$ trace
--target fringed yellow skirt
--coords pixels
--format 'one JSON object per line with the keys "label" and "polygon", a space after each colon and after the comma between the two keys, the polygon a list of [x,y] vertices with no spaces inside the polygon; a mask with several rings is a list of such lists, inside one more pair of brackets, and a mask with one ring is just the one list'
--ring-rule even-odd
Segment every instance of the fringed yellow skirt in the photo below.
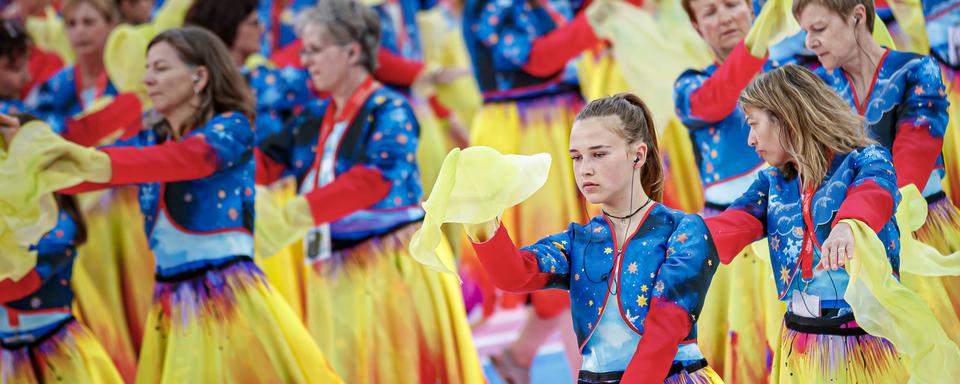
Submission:
{"label": "fringed yellow skirt", "polygon": [[278,293],[267,285],[264,275],[249,258],[240,258],[223,266],[199,272],[194,276],[174,281],[158,281],[154,293],[154,301],[150,309],[137,375],[137,383],[337,383],[341,382],[303,325]]}
{"label": "fringed yellow skirt", "polygon": [[130,383],[136,375],[137,354],[139,350],[154,282],[154,259],[148,245],[142,225],[143,219],[140,211],[136,187],[125,187],[80,196],[88,229],[88,241],[78,249],[79,255],[75,265],[71,283],[75,292],[77,307],[76,314],[101,343],[114,362],[124,380]]}
{"label": "fringed yellow skirt", "polygon": [[[547,180],[542,188],[524,202],[505,211],[501,220],[509,230],[512,239],[519,245],[531,244],[544,237],[562,230],[571,222],[582,222],[590,216],[585,213],[584,203],[578,193],[569,156],[569,135],[577,113],[584,106],[580,95],[568,94],[517,102],[500,102],[484,104],[477,113],[471,128],[471,145],[488,146],[506,154],[526,154],[549,153],[553,160]],[[548,318],[562,314],[569,305],[568,295],[561,291],[541,291],[533,293],[531,301],[537,314],[542,317]],[[485,295],[483,300],[488,301],[516,295],[505,294],[501,295]],[[526,294],[521,296],[517,301],[525,301]]]}
{"label": "fringed yellow skirt", "polygon": [[803,384],[812,383],[907,383],[908,374],[893,345],[885,339],[866,334],[858,335],[835,335],[806,333],[787,328],[785,324],[782,329],[779,349],[774,360],[774,382]]}
{"label": "fringed yellow skirt", "polygon": [[29,345],[10,348],[4,347],[0,348],[0,382],[5,384],[34,383],[53,383],[58,382],[84,384],[117,383],[123,382],[110,357],[90,331],[76,320],[71,319],[46,339]]}
{"label": "fringed yellow skirt", "polygon": [[[942,277],[920,276],[904,273],[901,277],[903,284],[918,294],[929,306],[949,337],[956,343],[960,344],[960,276],[946,276]],[[914,233],[916,239],[933,247],[943,254],[948,254],[960,251],[960,213],[948,198],[941,198],[928,205],[927,219],[923,226]],[[908,257],[907,254],[900,257]]]}
{"label": "fringed yellow skirt", "polygon": [[[728,384],[769,382],[773,352],[776,346],[785,307],[778,299],[768,260],[755,254],[752,247],[748,247],[728,265],[721,266],[716,272],[711,282],[698,323],[698,343],[705,357]],[[708,217],[720,212],[706,209],[703,215]]]}
{"label": "fringed yellow skirt", "polygon": [[665,379],[664,384],[723,384],[724,382],[721,378],[711,367],[707,366],[691,373],[684,371],[671,375]]}
{"label": "fringed yellow skirt", "polygon": [[[304,303],[303,305],[305,271],[303,267],[304,259],[302,242],[298,241],[283,249],[275,255],[257,255],[256,262],[267,277],[271,288],[277,291],[286,301],[299,319],[304,320]],[[272,198],[276,199],[278,206],[283,206],[289,200],[297,195],[296,181],[292,178],[286,178],[270,186],[269,190]]]}
{"label": "fringed yellow skirt", "polygon": [[[350,383],[482,383],[484,379],[466,318],[459,285],[455,276],[431,271],[412,259],[407,250],[410,238],[420,224],[412,224],[387,235],[366,241],[346,250],[335,251],[330,259],[316,262],[307,267],[306,292],[307,323],[311,333],[344,381]],[[451,257],[449,250],[445,245],[442,257]]]}

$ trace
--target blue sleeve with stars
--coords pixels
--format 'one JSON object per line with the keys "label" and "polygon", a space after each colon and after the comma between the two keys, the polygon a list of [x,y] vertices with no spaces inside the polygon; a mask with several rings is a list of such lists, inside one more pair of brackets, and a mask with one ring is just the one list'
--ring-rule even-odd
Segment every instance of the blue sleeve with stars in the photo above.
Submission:
{"label": "blue sleeve with stars", "polygon": [[760,172],[748,190],[731,204],[729,209],[735,209],[740,210],[749,214],[756,218],[764,226],[764,232],[766,232],[767,224],[766,220],[767,216],[768,197],[769,189],[769,179],[771,173],[775,174],[779,171],[772,167]]}
{"label": "blue sleeve with stars", "polygon": [[667,242],[667,255],[661,267],[655,288],[655,296],[667,301],[674,303],[686,310],[692,318],[691,323],[695,322],[699,315],[704,303],[705,297],[714,273],[719,264],[719,260],[717,252],[713,245],[706,225],[702,218],[696,215],[688,214],[680,222]]}
{"label": "blue sleeve with stars", "polygon": [[521,252],[526,251],[531,253],[536,257],[540,272],[551,276],[544,289],[552,288],[569,290],[570,286],[570,257],[569,250],[571,246],[569,234],[573,228],[568,228],[568,230],[560,233],[548,236],[531,245],[521,248]]}
{"label": "blue sleeve with stars", "polygon": [[900,198],[896,175],[890,152],[885,148],[879,145],[870,145],[860,150],[854,162],[854,167],[856,174],[850,188],[855,187],[869,181],[875,183],[887,191],[890,192],[894,199],[894,207],[898,206]]}
{"label": "blue sleeve with stars", "polygon": [[365,146],[362,164],[379,170],[384,179],[391,181],[391,190],[386,198],[374,206],[374,208],[390,208],[417,204],[422,195],[416,158],[420,128],[412,108],[402,98],[397,97],[377,107],[373,112],[373,120],[368,142]]}
{"label": "blue sleeve with stars", "polygon": [[239,165],[243,165],[252,158],[253,154],[254,133],[248,118],[238,112],[228,112],[215,117],[202,127],[191,132],[188,136],[201,136],[204,140],[216,153],[216,166],[218,171],[230,168]]}
{"label": "blue sleeve with stars", "polygon": [[919,65],[908,73],[907,88],[904,93],[905,99],[901,105],[905,108],[897,123],[898,130],[906,124],[912,127],[926,127],[933,138],[943,138],[945,134],[948,120],[947,110],[949,103],[945,96],[945,89],[942,81],[940,68],[932,58],[928,56],[920,59]]}
{"label": "blue sleeve with stars", "polygon": [[[511,0],[495,0],[487,3],[473,25],[478,39],[492,51],[494,67],[498,70],[504,71],[521,69],[528,61],[533,42],[537,37],[534,27],[530,24],[530,20],[517,20],[518,16],[514,11],[515,3]],[[525,23],[529,28],[521,28]]]}
{"label": "blue sleeve with stars", "polygon": [[705,121],[694,115],[691,105],[691,96],[702,86],[703,82],[707,80],[709,76],[702,72],[694,70],[688,70],[680,75],[675,84],[674,94],[675,112],[685,126],[691,130],[696,130],[705,128],[709,126],[710,122]]}

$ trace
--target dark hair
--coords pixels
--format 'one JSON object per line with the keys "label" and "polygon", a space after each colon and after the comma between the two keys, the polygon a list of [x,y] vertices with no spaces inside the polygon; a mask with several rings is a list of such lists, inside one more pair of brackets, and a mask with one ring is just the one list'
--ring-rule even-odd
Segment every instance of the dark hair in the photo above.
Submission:
{"label": "dark hair", "polygon": [[[147,50],[162,42],[168,43],[177,53],[179,59],[189,65],[206,67],[209,74],[207,85],[200,91],[201,102],[196,115],[187,128],[189,130],[204,124],[215,115],[231,111],[242,113],[252,120],[254,119],[253,98],[244,78],[234,63],[224,43],[209,31],[198,27],[184,27],[165,31],[156,36],[148,45]],[[168,133],[171,128],[164,120],[153,128],[163,133]]]}
{"label": "dark hair", "polygon": [[18,22],[11,20],[1,20],[2,28],[0,28],[0,57],[6,58],[12,62],[27,56],[30,48],[31,41],[23,26]]}
{"label": "dark hair", "polygon": [[323,27],[336,44],[345,45],[356,42],[360,47],[360,57],[359,62],[370,74],[378,68],[377,53],[380,46],[381,30],[380,19],[376,11],[354,0],[323,0],[318,2],[317,6],[309,9],[297,16],[296,27],[298,35],[302,36],[305,28],[314,25]]}
{"label": "dark hair", "polygon": [[235,41],[237,31],[242,22],[252,13],[256,11],[260,0],[196,0],[187,12],[184,23],[186,25],[193,25],[207,29],[221,39],[228,48],[232,48]]}
{"label": "dark hair", "polygon": [[[78,246],[86,242],[87,238],[87,226],[84,218],[82,214],[75,196],[63,194],[55,192],[54,197],[59,209],[71,217],[74,221],[76,225],[76,234],[73,245]],[[16,118],[22,126],[33,121],[41,121],[36,116],[26,113],[14,113],[9,116]]]}
{"label": "dark hair", "polygon": [[662,160],[660,156],[657,135],[650,110],[638,96],[628,93],[621,93],[616,95],[593,100],[581,110],[577,117],[576,121],[597,117],[617,116],[623,124],[615,131],[629,144],[633,144],[639,141],[645,143],[648,147],[646,161],[641,169],[641,184],[644,191],[649,197],[656,201],[662,201],[664,176]]}

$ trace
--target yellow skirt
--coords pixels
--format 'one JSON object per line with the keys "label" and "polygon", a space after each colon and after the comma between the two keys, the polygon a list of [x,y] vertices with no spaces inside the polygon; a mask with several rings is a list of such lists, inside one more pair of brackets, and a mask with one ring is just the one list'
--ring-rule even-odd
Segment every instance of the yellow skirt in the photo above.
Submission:
{"label": "yellow skirt", "polygon": [[[270,287],[278,292],[286,301],[299,319],[304,320],[304,306],[303,302],[304,282],[303,253],[302,242],[298,241],[283,249],[275,255],[268,257],[257,255],[256,262],[268,279]],[[270,186],[269,190],[272,197],[282,206],[297,194],[296,181],[292,178],[286,178]]]}
{"label": "yellow skirt", "polygon": [[0,347],[0,382],[5,384],[65,382],[82,384],[119,383],[123,382],[110,357],[90,331],[76,320],[71,319],[54,334],[44,340],[32,345],[9,349]]}
{"label": "yellow skirt", "polygon": [[778,351],[774,360],[774,382],[803,384],[812,383],[836,383],[840,384],[871,383],[905,383],[908,379],[908,374],[893,345],[885,339],[870,335],[848,336],[813,334],[799,332],[783,326]]}
{"label": "yellow skirt", "polygon": [[[757,255],[750,245],[729,264],[718,268],[711,282],[698,323],[698,343],[709,364],[714,367],[726,383],[756,383],[769,382],[773,355],[786,306],[779,301],[768,260]],[[709,209],[704,212],[705,217],[718,213]]]}
{"label": "yellow skirt", "polygon": [[[483,383],[484,379],[466,318],[459,285],[455,276],[431,271],[412,259],[407,250],[410,237],[419,225],[410,225],[387,235],[366,241],[346,250],[335,251],[331,258],[308,266],[306,300],[308,328],[338,373],[348,383]],[[444,244],[442,257],[451,257],[448,247]]]}
{"label": "yellow skirt", "polygon": [[150,309],[137,374],[137,383],[200,383],[217,382],[240,383],[335,383],[341,382],[303,325],[276,291],[269,287],[262,273],[250,259],[241,259],[222,267],[210,269],[195,276],[172,282],[158,281],[154,293],[154,301]]}
{"label": "yellow skirt", "polygon": [[[544,186],[524,202],[505,211],[501,219],[515,243],[523,245],[531,244],[546,236],[564,230],[570,222],[582,222],[590,217],[576,186],[569,154],[569,134],[578,112],[583,106],[583,100],[577,95],[570,94],[517,102],[500,102],[484,104],[477,113],[471,127],[471,145],[488,146],[506,154],[526,154],[549,153],[552,158],[550,172]],[[562,314],[569,305],[568,295],[561,291],[541,291],[530,294],[532,303],[539,317],[548,318]],[[523,302],[527,300],[526,295],[502,294],[484,294],[484,300],[489,308],[491,302]],[[463,257],[467,257],[473,251],[466,245],[461,248]],[[479,282],[487,279],[473,278]],[[489,286],[488,291],[495,290]]]}
{"label": "yellow skirt", "polygon": [[[946,276],[942,277],[918,276],[907,273],[902,273],[901,280],[903,284],[918,294],[929,306],[949,337],[956,343],[960,344],[960,276]],[[960,211],[952,204],[948,198],[942,198],[928,205],[927,220],[921,228],[914,233],[916,239],[933,247],[943,254],[949,254],[960,251]],[[901,254],[901,258],[909,256]]]}
{"label": "yellow skirt", "polygon": [[723,384],[724,382],[721,378],[711,367],[708,366],[690,373],[684,371],[671,375],[665,379],[664,384]]}
{"label": "yellow skirt", "polygon": [[88,228],[88,241],[80,247],[71,282],[76,298],[76,315],[96,337],[113,360],[118,370],[126,382],[132,382],[136,374],[137,354],[139,350],[154,282],[154,259],[147,242],[135,187],[123,187],[103,192],[81,195],[81,202],[85,203],[84,215]]}

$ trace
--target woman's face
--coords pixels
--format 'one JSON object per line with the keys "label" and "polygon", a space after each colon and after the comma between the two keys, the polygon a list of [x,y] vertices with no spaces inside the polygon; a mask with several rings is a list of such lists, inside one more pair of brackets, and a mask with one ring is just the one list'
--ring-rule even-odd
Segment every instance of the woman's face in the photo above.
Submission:
{"label": "woman's face", "polygon": [[[630,147],[620,135],[614,132],[623,124],[617,116],[587,118],[575,122],[571,131],[569,152],[572,160],[575,179],[578,189],[591,204],[618,204],[628,197],[633,171],[644,164],[647,147],[644,143]],[[633,160],[639,155],[640,161],[635,164]],[[639,174],[635,180],[640,180]]]}
{"label": "woman's face", "polygon": [[734,49],[739,42],[745,38],[751,27],[753,20],[752,10],[745,0],[691,0],[690,6],[695,18],[694,27],[713,50],[724,58]]}
{"label": "woman's face", "polygon": [[77,56],[80,57],[102,55],[107,38],[115,25],[108,21],[104,14],[88,2],[83,2],[70,9],[65,15],[66,27],[68,38]]}
{"label": "woman's face", "polygon": [[805,43],[806,47],[814,52],[823,66],[829,70],[841,67],[856,57],[860,50],[856,38],[856,28],[865,23],[856,11],[850,17],[845,18],[819,4],[811,3],[800,12],[798,21],[802,29],[807,33]]}
{"label": "woman's face", "polygon": [[749,106],[744,106],[744,108],[750,128],[748,139],[748,144],[754,148],[758,155],[771,165],[779,168],[785,165],[791,158],[784,148],[780,140],[780,127],[778,122],[767,111]]}
{"label": "woman's face", "polygon": [[232,44],[232,49],[238,52],[245,58],[260,51],[261,47],[260,42],[260,37],[264,30],[256,12],[251,12],[237,27],[235,38]]}
{"label": "woman's face", "polygon": [[345,46],[336,44],[324,26],[311,25],[304,28],[303,39],[303,49],[301,53],[301,61],[310,74],[314,87],[321,92],[329,92],[335,89],[346,78],[347,71],[357,63],[356,51],[355,44]]}
{"label": "woman's face", "polygon": [[168,42],[160,42],[151,47],[147,53],[147,65],[144,77],[144,81],[148,94],[156,110],[162,114],[166,115],[173,111],[183,107],[192,105],[197,95],[206,85],[205,69],[188,64],[181,60],[175,49]]}
{"label": "woman's face", "polygon": [[24,88],[30,79],[30,74],[28,70],[28,57],[25,55],[21,57],[14,57],[8,56],[4,57],[0,57],[0,99],[19,99],[22,93]]}

